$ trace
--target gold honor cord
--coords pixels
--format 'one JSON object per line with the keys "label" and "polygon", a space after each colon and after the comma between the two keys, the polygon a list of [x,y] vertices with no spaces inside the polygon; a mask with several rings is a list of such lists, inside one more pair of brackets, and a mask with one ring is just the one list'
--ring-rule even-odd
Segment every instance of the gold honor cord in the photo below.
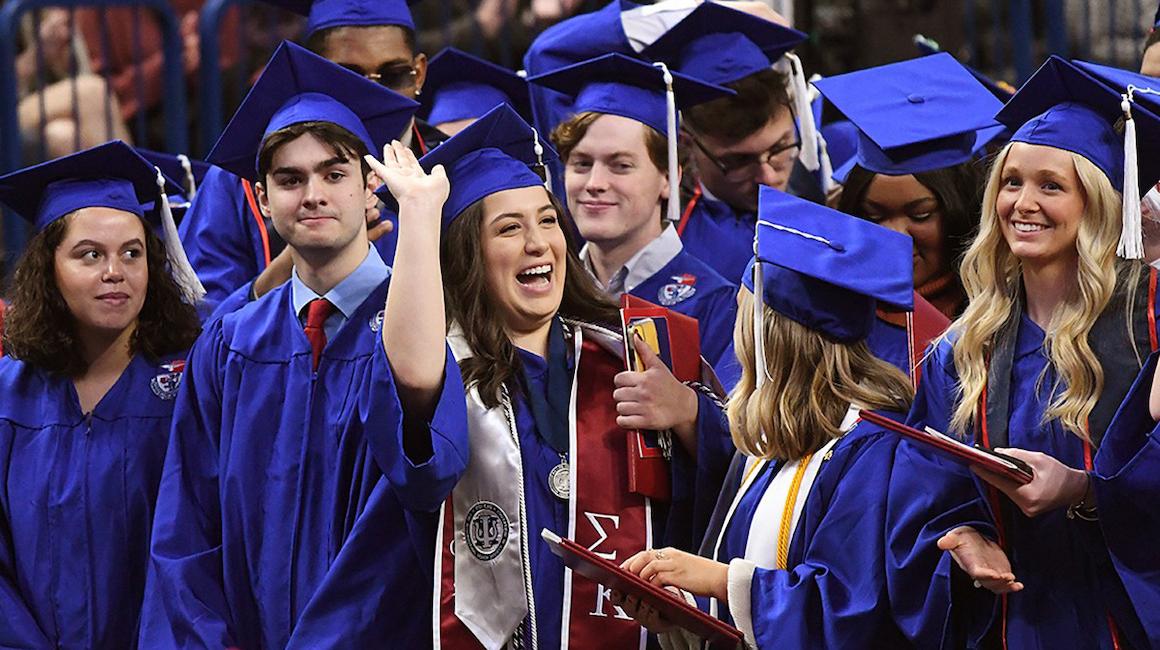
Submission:
{"label": "gold honor cord", "polygon": [[776,569],[784,570],[788,568],[787,564],[793,516],[798,494],[805,472],[814,453],[809,453],[801,459],[793,477],[783,512],[778,538],[776,561]]}

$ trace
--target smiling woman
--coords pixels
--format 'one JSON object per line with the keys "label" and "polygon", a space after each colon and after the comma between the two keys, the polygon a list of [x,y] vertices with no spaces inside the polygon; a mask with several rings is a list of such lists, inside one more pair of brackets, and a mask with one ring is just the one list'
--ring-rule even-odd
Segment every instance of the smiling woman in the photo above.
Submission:
{"label": "smiling woman", "polygon": [[8,356],[0,360],[0,546],[0,642],[5,646],[128,647],[135,645],[148,555],[147,543],[175,397],[181,381],[185,352],[200,331],[197,313],[170,271],[179,267],[153,231],[168,203],[158,197],[159,183],[176,188],[125,144],[116,142],[0,177],[0,200],[39,228],[15,272],[3,346]]}

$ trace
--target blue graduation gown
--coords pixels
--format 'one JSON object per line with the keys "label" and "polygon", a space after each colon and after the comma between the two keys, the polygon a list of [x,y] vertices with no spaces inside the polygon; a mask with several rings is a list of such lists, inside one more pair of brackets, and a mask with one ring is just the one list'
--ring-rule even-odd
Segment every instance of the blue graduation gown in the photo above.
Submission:
{"label": "blue graduation gown", "polygon": [[[1110,614],[1132,647],[1148,647],[1142,641],[1143,633],[1117,571],[1109,556],[1108,544],[1100,523],[1068,519],[1064,508],[1030,519],[1008,503],[1003,517],[1008,551],[1015,576],[1026,586],[1023,591],[1007,596],[1007,641],[1010,648],[1114,648],[1107,618]],[[1057,420],[1042,422],[1058,376],[1043,350],[1044,332],[1024,314],[1018,327],[1012,369],[1008,434],[1008,446],[1045,453],[1073,468],[1084,469],[1084,445],[1078,437],[1062,428]],[[948,432],[958,383],[951,343],[945,339],[935,347],[926,362],[910,420]],[[1101,507],[1116,508],[1114,502],[1100,501]]]}
{"label": "blue graduation gown", "polygon": [[753,240],[757,217],[752,213],[739,213],[724,201],[710,200],[702,195],[697,201],[681,235],[685,250],[709,266],[725,279],[736,286],[740,285],[746,267],[753,254]]}
{"label": "blue graduation gown", "polygon": [[161,367],[172,358],[153,363],[138,354],[89,415],[82,413],[72,380],[43,371],[10,357],[0,359],[0,484],[0,648],[135,648],[148,555],[149,537],[179,376],[177,369]]}
{"label": "blue graduation gown", "polygon": [[[212,313],[216,307],[241,287],[258,276],[268,265],[257,219],[246,198],[241,179],[219,167],[210,167],[179,228],[179,235],[190,262],[206,290],[206,313]],[[392,233],[374,242],[382,258],[388,266],[393,264],[396,240]],[[270,240],[272,257],[282,249],[281,239],[266,219],[267,236]],[[382,216],[397,225],[397,215],[385,210]]]}
{"label": "blue graduation gown", "polygon": [[731,346],[736,311],[736,285],[732,285],[703,262],[685,250],[681,250],[672,260],[646,280],[633,288],[629,293],[636,296],[698,320],[701,354],[710,364],[716,365]]}
{"label": "blue graduation gown", "polygon": [[[969,645],[964,639],[972,634],[956,626],[952,612],[952,560],[936,548],[937,539],[961,520],[984,514],[972,485],[930,468],[940,462],[899,441],[898,435],[862,421],[836,443],[818,471],[788,549],[787,570],[755,568],[750,589],[750,614],[758,648],[817,648],[960,648]],[[761,469],[739,501],[714,554],[715,533],[707,537],[702,552],[724,563],[744,556],[751,526],[777,527],[779,522],[753,521],[757,506],[783,462],[771,462]],[[742,483],[746,458],[738,453],[715,514],[713,530],[717,532]],[[728,608],[720,607],[717,615],[731,622]],[[939,514],[948,512],[960,515],[962,519]],[[983,595],[985,607],[994,599]]]}
{"label": "blue graduation gown", "polygon": [[[422,436],[405,448],[404,434],[416,428],[401,410],[376,322],[385,300],[388,282],[380,284],[324,347],[317,372],[311,371],[311,348],[293,311],[290,283],[210,325],[195,347],[177,405],[159,498],[141,640],[143,647],[267,648],[343,646],[356,639],[370,647],[421,647],[430,643],[430,619],[404,607],[386,607],[385,602],[431,602],[435,512],[463,471],[467,449],[465,400],[457,365],[448,357],[444,388],[432,420],[420,427]],[[369,536],[358,530],[376,531],[374,555],[368,553]],[[358,538],[359,544],[348,549],[347,538]]]}
{"label": "blue graduation gown", "polygon": [[1153,354],[1145,365],[1106,432],[1094,460],[1093,486],[1100,513],[1100,523],[1111,560],[1125,588],[1148,643],[1153,647],[1160,647],[1160,555],[1156,551],[1156,540],[1160,538],[1160,425],[1152,418],[1149,408],[1150,392],[1157,365],[1158,354]]}

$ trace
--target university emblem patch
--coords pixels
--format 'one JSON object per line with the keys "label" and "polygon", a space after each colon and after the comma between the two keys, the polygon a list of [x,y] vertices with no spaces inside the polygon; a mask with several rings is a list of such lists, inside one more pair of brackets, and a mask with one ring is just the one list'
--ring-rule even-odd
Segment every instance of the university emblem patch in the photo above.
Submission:
{"label": "university emblem patch", "polygon": [[679,303],[693,296],[696,291],[696,276],[686,273],[683,274],[671,276],[672,283],[662,286],[658,293],[657,299],[660,305],[665,306],[671,306]]}
{"label": "university emblem patch", "polygon": [[369,326],[372,332],[378,333],[382,329],[385,311],[381,310],[369,320]]}
{"label": "university emblem patch", "polygon": [[467,546],[474,556],[481,561],[490,561],[498,556],[506,544],[510,529],[510,521],[502,509],[495,503],[488,501],[480,501],[470,508],[465,518],[464,526]]}
{"label": "university emblem patch", "polygon": [[175,398],[181,382],[182,375],[185,365],[185,360],[177,360],[160,365],[161,372],[150,380],[150,388],[157,397],[163,400],[171,400]]}

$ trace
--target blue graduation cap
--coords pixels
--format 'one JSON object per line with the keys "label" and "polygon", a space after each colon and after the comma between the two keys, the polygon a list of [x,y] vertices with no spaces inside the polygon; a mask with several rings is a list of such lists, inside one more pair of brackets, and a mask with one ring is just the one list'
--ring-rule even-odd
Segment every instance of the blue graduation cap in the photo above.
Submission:
{"label": "blue graduation cap", "polygon": [[[450,184],[450,191],[442,212],[442,222],[444,229],[468,207],[491,194],[505,190],[545,185],[544,181],[533,169],[557,158],[556,152],[508,105],[500,104],[469,126],[434,149],[419,160],[421,167],[428,172],[438,165],[444,165]],[[377,194],[391,209],[397,204],[385,185],[377,190]]]}
{"label": "blue graduation cap", "polygon": [[668,172],[670,188],[667,219],[674,222],[679,220],[679,196],[676,148],[677,134],[677,111],[708,101],[735,94],[732,90],[697,80],[682,74],[670,71],[664,63],[651,64],[619,54],[612,53],[529,78],[530,83],[560,92],[573,98],[572,109],[574,113],[591,112],[616,115],[638,121],[665,135],[668,140]]}
{"label": "blue graduation cap", "polygon": [[953,166],[971,160],[986,144],[985,138],[1001,132],[993,117],[1002,104],[949,54],[940,53],[823,79],[813,82],[819,92],[860,129],[857,154],[833,175],[842,183],[854,163],[877,174],[906,175]]}
{"label": "blue graduation cap", "polygon": [[420,113],[425,115],[426,121],[434,125],[468,119],[478,118],[499,104],[504,103],[511,105],[521,116],[530,119],[531,115],[528,82],[516,72],[450,47],[436,54],[429,63],[421,101]]}
{"label": "blue graduation cap", "polygon": [[419,0],[266,0],[267,2],[307,17],[306,37],[308,37],[317,31],[333,27],[396,25],[414,31],[415,25],[409,6]]}
{"label": "blue graduation cap", "polygon": [[0,202],[29,222],[39,231],[61,218],[81,208],[101,207],[119,210],[137,215],[161,234],[170,262],[172,274],[191,304],[200,301],[205,293],[184,253],[170,209],[167,194],[180,192],[182,188],[123,141],[115,140],[101,145],[0,176]]}
{"label": "blue graduation cap", "polygon": [[768,69],[786,53],[807,39],[805,33],[715,2],[708,1],[700,4],[684,18],[641,52],[644,57],[653,60],[664,61],[674,69],[698,79],[717,84],[726,84]]}
{"label": "blue graduation cap", "polygon": [[[667,132],[665,71],[656,65],[615,53],[611,53],[529,78],[527,82],[560,92],[573,98],[573,113],[594,112],[617,115],[639,121],[661,133]],[[670,72],[677,110],[734,94],[734,91],[675,72]]]}
{"label": "blue graduation cap", "polygon": [[913,284],[912,241],[909,237],[872,223],[764,186],[760,190],[755,242],[755,255],[742,278],[743,285],[762,298],[770,308],[804,326],[842,342],[862,340],[870,333],[878,302],[906,311],[913,310]]}
{"label": "blue graduation cap", "polygon": [[[1003,81],[998,81],[969,65],[963,64],[964,68],[970,72],[978,81],[1000,101],[1005,102],[1015,94],[1015,88]],[[938,43],[921,35],[915,35],[914,40],[917,49],[922,56],[943,52]]]}
{"label": "blue graduation cap", "polygon": [[196,193],[196,188],[201,183],[211,166],[210,164],[201,160],[191,158],[184,154],[173,154],[155,151],[137,146],[136,151],[150,163],[160,169],[167,177],[183,181],[182,185],[185,198],[191,201]]}
{"label": "blue graduation cap", "polygon": [[399,137],[412,119],[417,103],[290,42],[282,42],[224,130],[207,158],[209,162],[244,178],[257,181],[257,157],[263,141],[270,133],[291,125],[312,121],[331,122],[346,129],[363,141],[371,152],[380,151],[383,145]]}
{"label": "blue graduation cap", "polygon": [[[1137,150],[1155,152],[1160,145],[1160,118],[1147,108],[1160,106],[1148,92],[1160,94],[1160,80],[1104,66],[1074,63],[1052,55],[995,117],[1016,131],[1010,141],[1053,147],[1081,155],[1102,171],[1116,188],[1122,188],[1124,225],[1118,251],[1121,257],[1138,260],[1144,256],[1140,225],[1140,198],[1160,177],[1160,157],[1150,154],[1137,161]],[[1124,135],[1119,135],[1114,126],[1120,118],[1125,118]]]}

